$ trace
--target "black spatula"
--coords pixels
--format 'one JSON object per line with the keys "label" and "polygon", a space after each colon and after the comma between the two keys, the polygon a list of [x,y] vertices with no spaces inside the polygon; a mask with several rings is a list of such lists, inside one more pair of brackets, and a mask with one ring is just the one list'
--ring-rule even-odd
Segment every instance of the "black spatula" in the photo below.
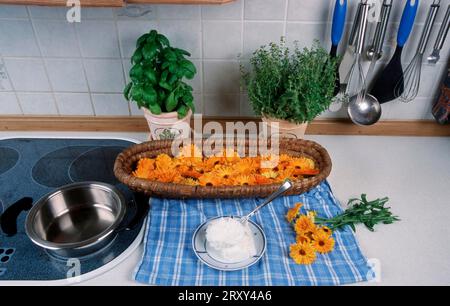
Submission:
{"label": "black spatula", "polygon": [[394,54],[389,63],[384,69],[377,79],[371,91],[371,95],[377,98],[380,103],[384,103],[396,99],[398,94],[403,93],[403,69],[401,63],[401,57],[403,48],[410,34],[413,27],[415,18],[419,4],[419,0],[408,0],[405,6],[402,16],[397,36],[397,45]]}

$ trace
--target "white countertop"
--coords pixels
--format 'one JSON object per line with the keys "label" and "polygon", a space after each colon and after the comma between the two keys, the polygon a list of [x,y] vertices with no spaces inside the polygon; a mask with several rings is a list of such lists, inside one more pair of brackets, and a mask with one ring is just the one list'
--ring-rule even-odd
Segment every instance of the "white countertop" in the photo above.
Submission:
{"label": "white countertop", "polygon": [[[364,254],[369,258],[377,259],[380,264],[380,282],[372,283],[360,283],[356,285],[450,285],[450,138],[351,136],[308,136],[307,138],[317,141],[328,150],[333,162],[333,169],[328,179],[337,198],[344,204],[352,197],[359,197],[361,193],[366,193],[369,199],[388,196],[393,213],[400,216],[401,221],[393,224],[376,226],[376,232],[370,232],[362,226],[358,226],[356,234]],[[84,282],[79,285],[140,285],[132,280],[132,273],[142,253],[142,244],[139,249],[113,269],[93,279]],[[0,132],[0,137],[44,136],[132,138],[138,140],[145,140],[148,135],[141,133],[90,133],[68,132],[60,133]]]}

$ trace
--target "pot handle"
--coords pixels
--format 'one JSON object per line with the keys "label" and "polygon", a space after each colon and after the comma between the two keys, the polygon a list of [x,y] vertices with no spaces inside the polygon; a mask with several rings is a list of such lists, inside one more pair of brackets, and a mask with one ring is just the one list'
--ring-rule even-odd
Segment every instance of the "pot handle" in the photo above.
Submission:
{"label": "pot handle", "polygon": [[141,194],[134,193],[134,198],[127,203],[126,212],[124,219],[117,229],[116,231],[119,232],[131,230],[135,229],[137,225],[139,225],[142,221],[147,215],[149,210],[149,197]]}

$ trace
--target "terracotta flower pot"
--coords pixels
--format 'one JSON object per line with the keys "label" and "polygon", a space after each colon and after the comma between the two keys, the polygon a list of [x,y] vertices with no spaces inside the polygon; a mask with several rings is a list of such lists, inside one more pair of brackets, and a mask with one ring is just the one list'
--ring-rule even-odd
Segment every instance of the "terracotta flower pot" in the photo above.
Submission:
{"label": "terracotta flower pot", "polygon": [[[270,135],[266,136],[271,136],[277,133],[281,137],[301,139],[305,138],[304,137],[305,133],[308,123],[297,124],[284,120],[277,119],[268,117],[263,115],[262,119],[263,123],[267,125],[270,130]],[[278,128],[278,132],[274,131],[275,128]],[[278,127],[276,125],[278,123]]]}
{"label": "terracotta flower pot", "polygon": [[190,127],[190,121],[192,113],[190,109],[187,114],[184,118],[180,119],[179,120],[177,112],[162,113],[158,115],[153,114],[149,109],[143,108],[144,114],[150,129],[151,139],[154,140],[172,139],[181,138],[189,138],[191,130]]}

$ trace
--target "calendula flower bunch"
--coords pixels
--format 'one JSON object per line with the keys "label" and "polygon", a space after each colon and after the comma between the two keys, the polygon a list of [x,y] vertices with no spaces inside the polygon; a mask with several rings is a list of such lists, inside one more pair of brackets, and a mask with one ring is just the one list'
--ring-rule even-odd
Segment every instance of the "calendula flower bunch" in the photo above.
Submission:
{"label": "calendula flower bunch", "polygon": [[[235,150],[223,150],[213,156],[208,157],[204,157],[201,150],[195,145],[181,147],[177,156],[173,157],[166,154],[160,154],[154,158],[141,158],[138,162],[133,175],[139,178],[152,180],[167,183],[174,183],[195,186],[236,186],[270,184],[280,183],[287,179],[293,180],[300,179],[306,176],[313,176],[320,172],[315,166],[314,160],[307,157],[295,157],[284,154],[276,156],[241,157]],[[267,160],[276,160],[279,162],[271,164],[262,163]],[[260,167],[264,164],[265,168]]]}
{"label": "calendula flower bunch", "polygon": [[290,246],[290,255],[297,264],[312,264],[316,259],[317,253],[324,254],[330,252],[334,249],[335,242],[332,236],[332,232],[327,226],[319,226],[315,224],[316,213],[313,211],[309,211],[305,214],[301,214],[300,211],[302,204],[297,202],[295,206],[288,210],[286,217],[287,221],[292,225],[296,234],[296,242]]}

